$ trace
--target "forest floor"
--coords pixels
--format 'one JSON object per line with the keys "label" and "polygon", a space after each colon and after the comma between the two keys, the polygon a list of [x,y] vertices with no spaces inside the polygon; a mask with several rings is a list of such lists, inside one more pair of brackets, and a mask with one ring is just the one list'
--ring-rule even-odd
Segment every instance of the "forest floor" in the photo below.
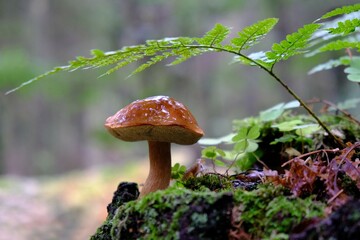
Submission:
{"label": "forest floor", "polygon": [[[88,239],[104,221],[107,215],[106,207],[110,203],[119,182],[126,181],[136,182],[140,183],[145,180],[148,173],[148,159],[141,159],[123,167],[112,166],[95,169],[73,172],[58,176],[44,177],[38,177],[0,176],[0,240],[9,240],[11,239],[22,240],[34,239],[39,240],[60,239],[79,240]],[[173,153],[174,161],[179,162],[177,159],[184,159],[183,154],[187,155],[189,153],[182,151],[178,153]]]}
{"label": "forest floor", "polygon": [[102,173],[95,171],[85,171],[57,177],[39,178],[29,178],[10,176],[5,176],[1,178],[0,183],[1,187],[0,192],[0,239],[5,240],[16,239],[20,240],[24,239],[87,239],[104,219],[106,216],[106,205],[111,198],[113,189],[117,184],[117,178],[113,176],[109,177],[105,177]]}

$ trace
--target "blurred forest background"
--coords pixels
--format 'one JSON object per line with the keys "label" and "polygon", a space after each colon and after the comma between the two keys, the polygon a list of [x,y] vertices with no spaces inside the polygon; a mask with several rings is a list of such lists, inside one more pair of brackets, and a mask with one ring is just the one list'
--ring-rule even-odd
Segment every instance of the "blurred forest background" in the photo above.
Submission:
{"label": "blurred forest background", "polygon": [[[146,158],[147,148],[146,143],[126,143],[118,141],[105,131],[103,125],[106,118],[134,100],[154,95],[169,95],[182,102],[190,108],[208,137],[218,137],[231,132],[232,120],[251,116],[278,103],[293,100],[275,81],[258,69],[231,63],[232,55],[214,53],[195,58],[174,67],[167,67],[161,63],[128,79],[131,67],[102,78],[98,78],[106,69],[60,73],[30,85],[6,97],[5,92],[55,66],[67,65],[67,61],[79,56],[89,56],[89,50],[96,49],[107,51],[115,50],[127,45],[141,44],[148,39],[182,36],[201,36],[217,22],[232,27],[234,35],[245,26],[269,17],[280,18],[279,23],[258,49],[269,49],[272,43],[282,40],[286,35],[311,22],[326,12],[342,5],[355,3],[359,1],[265,0],[225,0],[217,1],[197,0],[168,1],[162,0],[86,0],[80,1],[64,0],[60,1],[40,0],[0,0],[0,174],[31,177],[56,175],[76,170],[93,170],[106,166],[123,168],[125,162]],[[276,67],[276,71],[304,100],[317,97],[335,102],[358,96],[358,90],[347,80],[341,69],[322,72],[314,75],[306,74],[314,66],[329,59],[330,55],[320,55],[307,59],[298,56]],[[200,156],[196,145],[187,157],[192,161]],[[117,183],[113,183],[110,193],[115,189]]]}

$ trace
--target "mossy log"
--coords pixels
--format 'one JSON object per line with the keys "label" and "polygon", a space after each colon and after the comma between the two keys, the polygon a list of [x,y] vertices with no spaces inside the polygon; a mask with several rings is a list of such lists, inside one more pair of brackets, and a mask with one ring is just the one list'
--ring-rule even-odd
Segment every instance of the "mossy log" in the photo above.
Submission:
{"label": "mossy log", "polygon": [[253,190],[239,189],[225,189],[217,192],[203,189],[196,191],[184,188],[174,187],[152,193],[138,200],[139,191],[136,183],[120,183],[112,202],[108,207],[108,218],[91,238],[93,240],[140,239],[262,239],[266,238],[273,239],[288,239],[295,234],[294,229],[304,223],[318,219],[323,220],[325,215],[325,204],[317,201],[312,196],[304,199],[292,196],[286,188],[275,187],[270,184],[259,184],[258,188]]}

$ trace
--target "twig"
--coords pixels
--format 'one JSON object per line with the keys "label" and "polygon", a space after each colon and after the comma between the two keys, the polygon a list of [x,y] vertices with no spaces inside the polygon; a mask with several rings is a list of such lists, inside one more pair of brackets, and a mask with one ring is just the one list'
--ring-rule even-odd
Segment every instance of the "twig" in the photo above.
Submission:
{"label": "twig", "polygon": [[325,153],[328,152],[335,153],[339,151],[339,148],[334,148],[336,149],[325,149],[317,150],[307,153],[303,154],[291,159],[288,161],[282,164],[281,167],[283,167],[289,164],[297,159],[298,159],[311,155],[323,152]]}
{"label": "twig", "polygon": [[[346,153],[343,155],[341,160],[338,165],[340,170],[341,166],[343,163],[347,158],[347,157],[350,153],[350,152],[354,150],[355,148],[360,147],[360,142],[357,142],[355,143],[349,147],[347,149]],[[334,184],[337,189],[337,183],[336,181],[338,174],[339,171],[336,171],[335,176],[335,180]]]}
{"label": "twig", "polygon": [[328,106],[330,106],[334,108],[338,111],[340,112],[350,120],[358,125],[360,125],[360,121],[358,120],[354,117],[348,112],[340,108],[335,104],[327,100],[323,100],[316,98],[306,102],[311,103],[322,103]]}
{"label": "twig", "polygon": [[329,199],[327,203],[329,204],[334,200],[342,193],[343,193],[344,190],[342,189],[338,191],[333,197]]}
{"label": "twig", "polygon": [[228,176],[228,172],[232,167],[234,165],[235,161],[237,161],[238,156],[244,152],[240,153],[237,153],[234,159],[225,172],[226,173],[224,174]]}

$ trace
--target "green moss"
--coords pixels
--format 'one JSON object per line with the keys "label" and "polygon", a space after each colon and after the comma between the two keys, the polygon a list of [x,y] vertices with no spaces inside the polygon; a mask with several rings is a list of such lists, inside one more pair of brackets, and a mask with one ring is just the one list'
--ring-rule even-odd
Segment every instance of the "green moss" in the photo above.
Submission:
{"label": "green moss", "polygon": [[256,238],[262,238],[269,237],[275,233],[289,233],[291,229],[305,219],[315,217],[320,217],[324,215],[323,211],[326,206],[322,203],[314,201],[312,197],[309,197],[305,199],[290,197],[286,189],[279,187],[274,187],[271,185],[261,185],[258,189],[250,192],[242,191],[236,191],[234,197],[238,209],[240,213],[240,218],[236,221],[242,221],[246,231],[252,234]]}
{"label": "green moss", "polygon": [[309,240],[328,239],[359,239],[360,225],[359,226],[360,214],[360,201],[358,198],[357,200],[353,199],[353,200],[348,201],[333,212],[324,220],[307,226],[304,231],[297,233],[296,232],[291,235],[291,239],[305,239]]}
{"label": "green moss", "polygon": [[112,226],[112,221],[110,220],[106,220],[101,227],[98,228],[96,232],[90,239],[93,240],[99,239],[104,240],[111,240],[111,234],[110,234]]}
{"label": "green moss", "polygon": [[117,189],[114,193],[112,201],[107,207],[108,216],[102,226],[98,228],[96,232],[90,239],[93,240],[112,240],[111,234],[114,224],[114,216],[116,213],[117,209],[121,208],[125,203],[130,202],[138,198],[139,194],[138,188],[136,183],[122,182],[118,185]]}
{"label": "green moss", "polygon": [[[102,240],[127,239],[226,239],[230,230],[240,230],[250,234],[253,238],[268,239],[286,239],[292,228],[306,219],[323,216],[324,204],[317,202],[311,197],[303,199],[292,197],[287,189],[269,184],[265,185],[261,184],[254,191],[247,191],[243,189],[221,188],[219,186],[227,186],[231,184],[230,179],[220,178],[216,175],[206,175],[186,182],[195,189],[205,191],[195,191],[174,186],[162,191],[151,193],[140,199],[125,202],[121,199],[121,203],[114,212],[119,196],[128,196],[123,192],[115,195],[110,208],[108,219],[97,231],[92,239]],[[210,191],[205,183],[215,186],[218,192]],[[126,193],[132,192],[127,189],[130,185],[120,184]],[[199,183],[195,182],[199,178]]]}
{"label": "green moss", "polygon": [[[294,226],[308,218],[323,216],[324,205],[315,201],[310,197],[305,199],[290,197],[288,190],[270,185],[259,185],[259,188],[253,191],[248,191],[241,189],[216,192],[208,190],[201,192],[174,186],[162,191],[151,193],[141,199],[124,203],[118,207],[113,218],[109,218],[98,230],[94,239],[192,239],[226,239],[230,230],[237,227],[234,222],[242,222],[241,226],[243,230],[256,238],[269,239],[284,239]],[[208,181],[213,184],[219,178],[215,175],[200,178],[203,183]],[[241,214],[234,216],[234,210]],[[205,187],[199,183],[198,188]]]}
{"label": "green moss", "polygon": [[114,219],[112,231],[112,239],[187,239],[192,236],[196,236],[200,238],[208,238],[212,236],[221,236],[220,240],[225,236],[231,221],[232,194],[226,193],[217,193],[208,191],[204,192],[196,192],[185,189],[181,189],[169,188],[169,189],[152,193],[137,201],[130,202],[125,204],[120,207]]}
{"label": "green moss", "polygon": [[360,211],[358,210],[356,211],[352,211],[354,212],[350,213],[348,219],[351,221],[356,222],[360,222]]}
{"label": "green moss", "polygon": [[229,190],[232,188],[232,184],[230,179],[222,175],[218,174],[205,174],[205,175],[197,177],[190,178],[182,183],[184,187],[190,189],[194,191],[216,191]]}
{"label": "green moss", "polygon": [[352,180],[349,176],[343,173],[339,173],[339,178],[340,176],[341,182],[340,180],[341,187],[347,195],[352,196],[356,198],[360,198],[360,191],[358,187],[357,186],[356,181]]}

